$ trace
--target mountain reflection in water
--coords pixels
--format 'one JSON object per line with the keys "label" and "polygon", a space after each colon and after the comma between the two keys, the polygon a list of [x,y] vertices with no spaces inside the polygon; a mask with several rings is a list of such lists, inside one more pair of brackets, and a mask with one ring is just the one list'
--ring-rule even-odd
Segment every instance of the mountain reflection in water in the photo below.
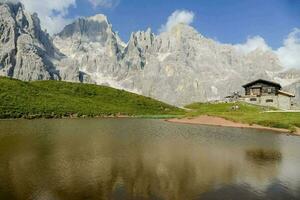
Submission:
{"label": "mountain reflection in water", "polygon": [[[300,199],[300,138],[275,134],[252,130],[214,127],[171,124],[160,120],[132,119],[81,119],[79,120],[68,120],[0,121],[0,199],[68,200],[97,199],[167,199],[174,200],[203,199]],[[257,159],[251,155],[259,155],[270,150],[275,155],[280,155],[280,159]]]}

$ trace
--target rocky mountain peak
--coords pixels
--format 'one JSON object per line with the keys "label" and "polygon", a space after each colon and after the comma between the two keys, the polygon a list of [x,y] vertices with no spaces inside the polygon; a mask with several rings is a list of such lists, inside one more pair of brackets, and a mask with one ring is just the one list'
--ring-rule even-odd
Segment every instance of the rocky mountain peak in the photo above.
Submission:
{"label": "rocky mountain peak", "polygon": [[180,23],[174,26],[168,31],[162,33],[162,34],[166,34],[170,36],[173,36],[179,38],[184,38],[188,39],[198,37],[196,38],[202,37],[200,38],[204,37],[193,27],[189,25],[182,23]]}
{"label": "rocky mountain peak", "polygon": [[67,56],[71,56],[73,57],[79,52],[86,54],[94,55],[96,53],[101,54],[106,52],[113,57],[115,54],[119,54],[120,49],[124,48],[124,44],[119,37],[117,33],[112,30],[112,25],[108,21],[106,16],[101,14],[93,16],[84,18],[80,18],[76,20],[72,23],[68,25],[59,33],[54,37],[54,43],[60,50],[63,53]]}
{"label": "rocky mountain peak", "polygon": [[9,11],[10,9],[12,15],[16,16],[19,10],[24,10],[24,6],[23,4],[19,2],[14,2],[9,1],[5,2],[0,2],[0,6],[7,7],[5,8],[9,8]]}
{"label": "rocky mountain peak", "polygon": [[137,46],[144,47],[148,49],[152,44],[154,40],[155,36],[154,33],[151,32],[151,29],[146,30],[148,31],[139,31],[131,34],[130,41],[129,39],[128,46],[135,47],[133,46]]}
{"label": "rocky mountain peak", "polygon": [[48,34],[47,34],[41,30],[40,21],[36,14],[31,15],[24,10],[24,6],[20,3],[1,3],[0,8],[0,63],[2,66],[0,70],[0,75],[5,75],[24,80],[56,79],[60,79],[51,60],[55,60],[56,51]]}
{"label": "rocky mountain peak", "polygon": [[93,42],[100,42],[104,43],[112,32],[112,28],[107,19],[106,16],[102,15],[99,15],[101,14],[86,18],[80,18],[68,25],[58,34],[56,35],[62,38],[80,38],[81,40],[85,40]]}

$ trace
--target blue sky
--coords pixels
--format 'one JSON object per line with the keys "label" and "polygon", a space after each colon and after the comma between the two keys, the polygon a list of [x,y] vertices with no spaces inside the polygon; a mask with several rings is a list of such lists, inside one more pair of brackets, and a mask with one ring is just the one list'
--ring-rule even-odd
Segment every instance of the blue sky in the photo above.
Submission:
{"label": "blue sky", "polygon": [[[300,28],[300,0],[179,0],[120,0],[112,6],[92,6],[88,0],[76,0],[76,6],[69,6],[67,17],[72,18],[80,16],[90,16],[98,13],[102,13],[108,16],[109,20],[113,25],[114,30],[119,32],[122,39],[127,41],[131,32],[139,30],[145,30],[149,27],[156,33],[162,24],[166,23],[168,17],[176,10],[186,10],[191,11],[196,15],[192,24],[200,33],[206,36],[217,40],[223,43],[231,43],[233,44],[245,42],[247,38],[258,35],[264,38],[268,44],[273,48],[277,48],[281,46],[284,39],[294,28]],[[105,0],[107,3],[109,0]]]}

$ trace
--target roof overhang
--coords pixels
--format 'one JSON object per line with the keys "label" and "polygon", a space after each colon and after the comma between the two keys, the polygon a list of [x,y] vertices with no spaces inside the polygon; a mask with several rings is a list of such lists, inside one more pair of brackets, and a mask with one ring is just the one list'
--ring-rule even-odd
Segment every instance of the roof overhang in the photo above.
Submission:
{"label": "roof overhang", "polygon": [[291,93],[279,90],[278,93],[282,95],[284,95],[290,97],[295,97],[295,95]]}

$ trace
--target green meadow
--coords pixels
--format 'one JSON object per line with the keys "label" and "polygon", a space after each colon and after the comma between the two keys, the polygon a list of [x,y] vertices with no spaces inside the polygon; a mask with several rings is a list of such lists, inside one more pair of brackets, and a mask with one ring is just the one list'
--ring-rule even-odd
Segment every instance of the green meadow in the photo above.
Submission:
{"label": "green meadow", "polygon": [[108,87],[89,84],[72,83],[57,81],[42,81],[26,82],[18,80],[0,77],[0,118],[51,118],[74,117],[94,117],[119,116],[123,115],[130,116],[154,116],[157,118],[166,116],[171,117],[181,115],[185,113],[183,110],[156,100],[146,97],[121,90],[115,89]]}
{"label": "green meadow", "polygon": [[[266,112],[275,109],[240,103],[220,103],[216,104],[208,103],[196,103],[186,106],[187,111],[150,98],[124,91],[104,86],[100,86],[89,84],[72,83],[57,81],[38,81],[28,82],[2,77],[0,77],[0,118],[4,119],[9,118],[24,118],[28,119],[41,118],[85,117],[133,116],[143,118],[158,118],[189,117],[193,117],[201,115],[218,116],[232,121],[250,124],[256,124],[269,127],[289,129],[293,131],[300,127],[300,113],[294,113]],[[235,110],[231,109],[234,105],[238,105],[239,109]]]}
{"label": "green meadow", "polygon": [[[191,110],[188,112],[187,116],[192,117],[194,116],[205,115],[221,117],[232,121],[250,124],[256,124],[269,127],[290,129],[291,131],[295,131],[296,127],[300,128],[300,113],[278,112],[266,112],[268,111],[272,111],[276,109],[271,108],[252,105],[244,103],[221,103],[217,104],[205,103],[194,103],[185,107]],[[231,108],[235,105],[239,105],[239,109],[235,110]]]}

